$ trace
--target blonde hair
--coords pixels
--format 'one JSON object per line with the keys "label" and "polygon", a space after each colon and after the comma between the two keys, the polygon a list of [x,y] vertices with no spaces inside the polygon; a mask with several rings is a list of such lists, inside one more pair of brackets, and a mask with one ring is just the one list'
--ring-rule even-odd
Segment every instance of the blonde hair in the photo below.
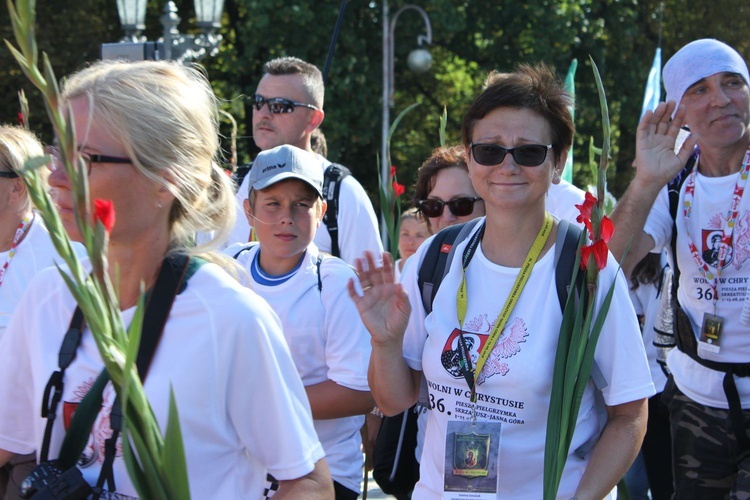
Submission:
{"label": "blonde hair", "polygon": [[[0,125],[0,161],[9,171],[18,172],[22,170],[26,161],[31,158],[44,156],[43,146],[34,134],[20,127],[8,125]],[[37,174],[45,187],[49,171],[46,168],[38,168]],[[27,205],[32,204],[27,193]]]}
{"label": "blonde hair", "polygon": [[[138,172],[169,190],[175,197],[170,214],[170,252],[176,251],[197,254],[212,249],[226,239],[234,224],[235,216],[233,189],[230,179],[217,163],[219,144],[217,101],[205,76],[196,69],[168,61],[114,62],[98,62],[63,81],[62,97],[65,102],[79,98],[87,98],[93,119],[101,126],[105,126],[114,138],[121,142]],[[216,237],[191,250],[196,233],[215,231]]]}

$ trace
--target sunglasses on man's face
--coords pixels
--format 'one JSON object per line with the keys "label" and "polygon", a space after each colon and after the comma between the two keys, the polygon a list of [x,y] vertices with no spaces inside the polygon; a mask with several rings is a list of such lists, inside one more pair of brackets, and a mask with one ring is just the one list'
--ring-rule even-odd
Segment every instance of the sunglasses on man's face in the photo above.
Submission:
{"label": "sunglasses on man's face", "polygon": [[254,94],[251,98],[251,105],[259,112],[264,105],[267,105],[269,112],[273,114],[294,113],[295,107],[299,106],[306,107],[311,109],[318,110],[316,106],[309,104],[298,102],[283,98],[278,97],[274,98],[266,98],[258,94]]}
{"label": "sunglasses on man's face", "polygon": [[554,146],[532,144],[519,146],[514,148],[507,148],[494,144],[471,144],[470,146],[473,158],[479,165],[492,166],[502,163],[507,154],[511,154],[517,164],[523,166],[532,167],[541,165],[545,161],[548,151]]}
{"label": "sunglasses on man's face", "polygon": [[421,213],[430,218],[435,218],[440,217],[443,213],[446,205],[452,214],[457,217],[467,216],[473,213],[474,205],[477,201],[481,201],[481,197],[462,197],[456,198],[447,202],[437,199],[432,199],[420,200],[418,203],[418,208]]}
{"label": "sunglasses on man's face", "polygon": [[18,176],[19,175],[15,172],[11,171],[0,171],[0,178],[17,178]]}

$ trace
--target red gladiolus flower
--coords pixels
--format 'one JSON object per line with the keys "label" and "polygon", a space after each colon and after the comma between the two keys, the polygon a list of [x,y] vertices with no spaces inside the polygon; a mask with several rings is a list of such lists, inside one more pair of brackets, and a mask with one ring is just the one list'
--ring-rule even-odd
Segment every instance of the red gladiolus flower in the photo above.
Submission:
{"label": "red gladiolus flower", "polygon": [[18,112],[17,114],[18,124],[23,127],[24,126],[26,125],[26,122],[24,114],[22,112]]}
{"label": "red gladiolus flower", "polygon": [[95,211],[94,214],[94,220],[102,223],[107,233],[110,233],[115,223],[115,212],[113,203],[111,200],[95,199],[94,204]]}
{"label": "red gladiolus flower", "polygon": [[393,188],[394,192],[397,197],[403,195],[405,191],[405,186],[394,181],[393,184]]}
{"label": "red gladiolus flower", "polygon": [[597,267],[601,271],[606,267],[608,256],[608,245],[601,239],[590,245],[583,246],[581,249],[581,256],[580,269],[585,270],[588,268],[589,258],[593,254]]}
{"label": "red gladiolus flower", "polygon": [[391,165],[390,174],[391,177],[396,177],[396,167],[395,165]]}
{"label": "red gladiolus flower", "polygon": [[577,222],[585,224],[590,230],[590,221],[593,209],[597,201],[596,197],[595,197],[590,193],[586,191],[584,203],[579,205],[574,206],[579,209],[580,215],[576,219]]}

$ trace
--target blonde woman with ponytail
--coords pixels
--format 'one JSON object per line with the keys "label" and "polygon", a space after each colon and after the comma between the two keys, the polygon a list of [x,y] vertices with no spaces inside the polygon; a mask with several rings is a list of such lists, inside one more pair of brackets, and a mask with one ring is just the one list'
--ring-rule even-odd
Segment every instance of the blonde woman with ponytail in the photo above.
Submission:
{"label": "blonde woman with ponytail", "polygon": [[[72,111],[78,149],[88,168],[91,199],[112,200],[116,215],[108,247],[109,271],[116,286],[125,323],[131,322],[142,286],[151,291],[164,267],[178,260],[184,264],[185,285],[176,295],[146,374],[144,387],[157,419],[165,430],[170,390],[174,391],[183,437],[192,498],[262,498],[269,473],[280,481],[278,497],[326,498],[332,494],[331,481],[313,425],[305,392],[285,344],[278,319],[264,300],[242,287],[221,268],[211,250],[233,225],[234,209],[230,180],[216,163],[219,149],[216,100],[207,79],[198,70],[162,60],[134,63],[100,62],[69,77],[63,84],[62,100]],[[39,407],[46,381],[57,368],[58,353],[77,305],[55,268],[33,279],[0,345],[0,465],[14,456],[42,448],[47,420],[40,417]],[[49,460],[57,458],[73,411],[104,367],[91,334],[84,327],[75,358],[65,372],[62,397],[48,442]],[[115,395],[110,384],[102,392],[102,403],[78,466],[88,484],[96,485],[105,461],[105,440],[112,434],[110,413]],[[70,179],[53,161],[49,182],[66,230],[74,240],[79,233],[74,218]],[[113,481],[106,480],[103,488],[124,498],[137,496],[117,442],[112,469]],[[218,238],[192,248],[195,232],[214,231]]]}

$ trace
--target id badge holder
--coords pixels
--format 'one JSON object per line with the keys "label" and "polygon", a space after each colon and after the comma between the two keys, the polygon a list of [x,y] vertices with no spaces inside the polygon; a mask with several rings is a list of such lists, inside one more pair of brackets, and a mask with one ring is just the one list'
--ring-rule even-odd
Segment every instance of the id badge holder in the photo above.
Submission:
{"label": "id badge holder", "polygon": [[444,468],[444,500],[474,499],[481,500],[493,500],[497,499],[500,449],[501,422],[495,421],[452,420],[447,423]]}
{"label": "id badge holder", "polygon": [[719,353],[723,330],[723,318],[713,314],[705,313],[703,317],[703,321],[700,335],[698,348],[699,354],[702,352]]}

